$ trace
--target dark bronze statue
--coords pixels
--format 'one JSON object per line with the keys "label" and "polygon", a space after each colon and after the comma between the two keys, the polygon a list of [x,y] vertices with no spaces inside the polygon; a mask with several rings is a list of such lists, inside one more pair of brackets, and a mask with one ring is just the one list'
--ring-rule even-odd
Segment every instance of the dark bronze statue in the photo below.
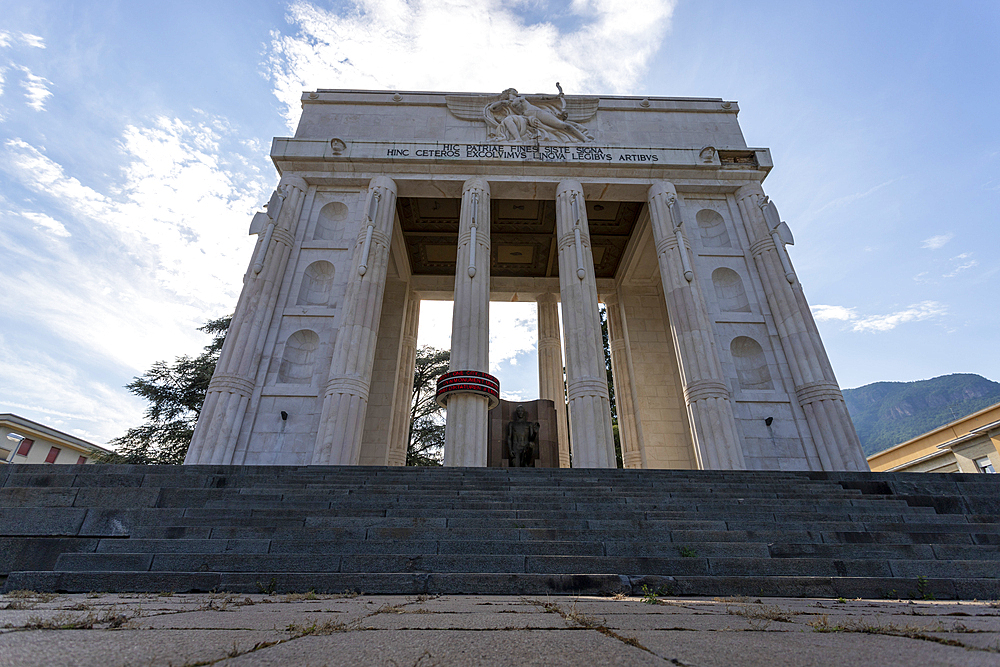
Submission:
{"label": "dark bronze statue", "polygon": [[515,418],[506,425],[506,443],[510,454],[509,463],[510,467],[533,467],[534,455],[539,429],[539,422],[530,422],[525,419],[526,411],[524,406],[519,405],[515,411]]}

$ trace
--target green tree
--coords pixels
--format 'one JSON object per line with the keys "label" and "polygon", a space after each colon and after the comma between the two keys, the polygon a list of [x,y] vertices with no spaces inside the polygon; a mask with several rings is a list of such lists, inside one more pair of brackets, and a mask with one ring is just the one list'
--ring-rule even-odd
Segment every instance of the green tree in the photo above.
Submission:
{"label": "green tree", "polygon": [[424,346],[417,350],[411,401],[410,425],[408,438],[406,466],[442,466],[445,437],[445,422],[443,410],[435,400],[437,378],[448,370],[450,359],[450,351]]}
{"label": "green tree", "polygon": [[623,469],[623,456],[621,446],[615,394],[615,389],[613,383],[607,315],[606,306],[600,305],[599,310],[600,316],[606,373],[609,394],[610,408],[612,420],[613,434],[617,467]]}
{"label": "green tree", "polygon": [[116,450],[103,458],[106,463],[153,464],[182,464],[185,457],[231,320],[231,315],[210,321],[198,330],[212,335],[213,339],[197,357],[181,356],[172,363],[164,361],[156,362],[144,375],[135,378],[125,387],[131,392],[147,400],[150,404],[145,413],[146,423],[128,430],[126,434],[110,441],[109,445]]}

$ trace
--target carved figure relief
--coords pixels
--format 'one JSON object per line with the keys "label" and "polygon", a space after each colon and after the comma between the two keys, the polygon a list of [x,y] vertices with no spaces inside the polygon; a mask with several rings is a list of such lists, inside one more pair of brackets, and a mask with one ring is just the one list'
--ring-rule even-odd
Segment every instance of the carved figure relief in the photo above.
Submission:
{"label": "carved figure relief", "polygon": [[523,143],[530,142],[553,143],[585,143],[593,141],[593,137],[581,123],[591,119],[596,114],[599,98],[566,98],[560,85],[556,83],[559,95],[521,95],[515,88],[508,88],[499,95],[448,95],[446,101],[449,109],[455,116],[467,120],[485,120],[487,127],[488,141],[500,143]]}
{"label": "carved figure relief", "polygon": [[534,453],[540,425],[539,422],[529,422],[526,418],[526,409],[520,405],[515,409],[515,418],[506,425],[506,441],[510,454],[509,467],[533,467]]}

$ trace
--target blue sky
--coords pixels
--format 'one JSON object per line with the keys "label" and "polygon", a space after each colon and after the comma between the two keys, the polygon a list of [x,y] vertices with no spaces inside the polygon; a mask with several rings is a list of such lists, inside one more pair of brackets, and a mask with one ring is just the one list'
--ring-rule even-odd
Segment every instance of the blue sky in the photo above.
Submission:
{"label": "blue sky", "polygon": [[[272,136],[289,136],[301,89],[342,88],[551,91],[558,79],[567,92],[720,97],[739,101],[741,125],[749,145],[770,147],[776,165],[764,185],[797,238],[790,251],[843,387],[969,371],[1000,381],[1000,355],[996,351],[1000,278],[1000,133],[997,122],[1000,4],[988,2],[743,2],[724,0],[574,1],[360,0],[356,2],[40,2],[6,3],[0,15],[0,408],[102,443],[141,422],[144,404],[122,388],[155,361],[198,352],[207,339],[195,327],[233,310],[252,245],[245,229],[278,180],[267,154]],[[506,391],[526,399],[537,395],[533,306],[495,305],[492,357]],[[421,340],[442,345],[446,311],[424,309]]]}

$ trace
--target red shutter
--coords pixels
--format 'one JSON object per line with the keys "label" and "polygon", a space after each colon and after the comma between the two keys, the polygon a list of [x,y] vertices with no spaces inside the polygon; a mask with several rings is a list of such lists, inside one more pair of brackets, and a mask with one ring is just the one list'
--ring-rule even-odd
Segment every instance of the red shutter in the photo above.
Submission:
{"label": "red shutter", "polygon": [[51,447],[51,448],[45,460],[45,463],[54,463],[59,454],[61,450],[56,447]]}
{"label": "red shutter", "polygon": [[30,451],[32,445],[34,441],[31,439],[23,438],[17,451],[17,455],[22,456],[27,456]]}
{"label": "red shutter", "polygon": [[79,456],[77,463],[78,465],[82,465],[86,463],[88,459],[84,456]]}

